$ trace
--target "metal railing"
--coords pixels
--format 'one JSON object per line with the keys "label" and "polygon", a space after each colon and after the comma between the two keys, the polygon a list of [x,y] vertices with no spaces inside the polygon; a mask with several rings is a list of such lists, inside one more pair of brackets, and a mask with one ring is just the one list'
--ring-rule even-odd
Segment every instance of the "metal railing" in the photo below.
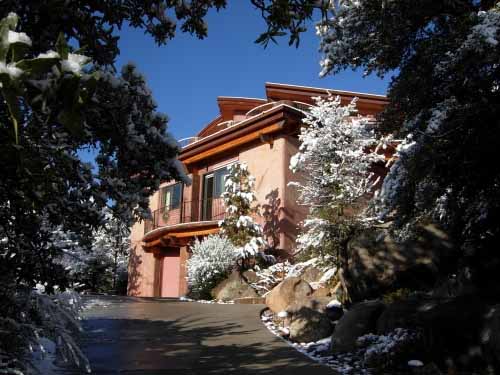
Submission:
{"label": "metal railing", "polygon": [[152,212],[152,220],[145,220],[144,233],[145,234],[155,229],[162,227],[185,223],[204,221],[222,220],[225,215],[225,209],[222,198],[209,198],[209,199],[190,201],[184,201],[176,205],[162,207]]}

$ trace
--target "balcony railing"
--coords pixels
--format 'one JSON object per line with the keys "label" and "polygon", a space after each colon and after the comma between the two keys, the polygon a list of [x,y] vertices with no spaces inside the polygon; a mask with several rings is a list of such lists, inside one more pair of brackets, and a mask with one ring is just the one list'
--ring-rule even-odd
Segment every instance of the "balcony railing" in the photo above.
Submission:
{"label": "balcony railing", "polygon": [[223,220],[225,213],[225,209],[222,198],[212,198],[208,199],[191,201],[185,201],[174,206],[165,206],[153,211],[152,213],[153,219],[145,221],[144,232],[145,234],[157,228],[179,224],[203,221]]}

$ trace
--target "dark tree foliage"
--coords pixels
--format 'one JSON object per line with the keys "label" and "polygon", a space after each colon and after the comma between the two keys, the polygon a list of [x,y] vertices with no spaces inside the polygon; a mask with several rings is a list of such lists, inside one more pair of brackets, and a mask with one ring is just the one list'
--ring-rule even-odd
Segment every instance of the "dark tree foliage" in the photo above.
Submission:
{"label": "dark tree foliage", "polygon": [[[125,22],[151,35],[161,45],[174,36],[176,28],[175,19],[181,20],[181,30],[203,38],[208,32],[203,19],[211,7],[218,9],[226,5],[224,0],[162,1],[67,1],[63,0],[21,1],[6,0],[0,3],[0,19],[13,12],[20,16],[17,29],[31,36],[32,46],[23,51],[24,58],[35,57],[50,50],[58,50],[58,35],[62,35],[80,48],[80,53],[90,57],[92,62],[79,80],[67,75],[57,79],[39,74],[39,82],[28,85],[13,96],[19,107],[18,140],[14,136],[11,116],[5,102],[0,103],[0,143],[4,152],[0,162],[2,177],[0,184],[2,250],[1,275],[12,281],[31,285],[36,281],[46,280],[51,285],[63,285],[64,274],[53,261],[61,252],[50,247],[50,226],[60,226],[82,235],[83,240],[100,222],[101,207],[111,203],[115,215],[127,221],[148,216],[148,196],[157,189],[161,180],[181,177],[175,161],[178,150],[176,144],[166,132],[167,117],[155,111],[156,105],[143,78],[134,66],[126,66],[120,76],[115,76],[113,64],[119,52],[117,32]],[[82,160],[79,153],[82,149],[97,152],[97,171]],[[39,100],[38,93],[47,82],[51,85],[44,93],[43,101]],[[71,107],[71,112],[60,112],[67,107]],[[77,98],[68,93],[79,92]],[[44,229],[41,222],[46,222],[48,227]]]}
{"label": "dark tree foliage", "polygon": [[[322,75],[335,74],[345,69],[364,69],[367,74],[393,75],[388,94],[389,104],[380,118],[380,134],[393,133],[395,138],[405,139],[397,161],[388,176],[378,205],[387,220],[394,220],[396,232],[404,239],[412,236],[419,222],[435,221],[447,229],[461,249],[460,268],[472,283],[491,282],[498,279],[500,228],[500,165],[497,160],[500,146],[500,6],[496,0],[402,1],[370,0],[347,1],[332,1],[327,18],[323,17],[318,27],[321,39],[322,63]],[[255,1],[263,11],[271,31],[288,32],[293,36],[300,30],[295,26],[311,17],[311,10],[316,1]],[[281,14],[293,9],[288,18]]]}
{"label": "dark tree foliage", "polygon": [[77,41],[80,47],[85,47],[86,54],[91,57],[98,65],[112,65],[119,52],[117,31],[126,23],[135,28],[143,30],[147,34],[151,35],[158,44],[164,44],[169,39],[174,37],[176,30],[176,19],[181,21],[181,31],[193,34],[200,38],[207,37],[207,27],[203,19],[210,8],[220,9],[226,5],[226,0],[194,0],[188,1],[166,0],[95,0],[91,1],[71,0],[3,0],[0,4],[0,18],[4,17],[10,12],[16,12],[20,18],[20,26],[22,30],[33,37],[34,52],[44,52],[50,49],[54,49],[55,41],[59,32],[63,32],[68,40],[73,39]]}
{"label": "dark tree foliage", "polygon": [[270,41],[276,43],[276,37],[280,37],[289,34],[289,45],[299,46],[300,38],[300,34],[306,31],[308,24],[313,18],[315,11],[320,11],[323,18],[327,18],[330,0],[251,0],[252,4],[259,10],[267,26],[266,32],[262,33],[256,41],[256,43],[260,43],[267,46]]}
{"label": "dark tree foliage", "polygon": [[[49,293],[56,286],[64,289],[69,277],[61,262],[64,245],[54,240],[55,229],[70,231],[80,236],[81,245],[90,242],[92,231],[103,225],[102,208],[108,205],[117,219],[126,223],[149,217],[148,199],[163,180],[184,178],[176,158],[179,148],[167,131],[167,117],[156,112],[156,105],[143,77],[132,64],[125,66],[120,74],[116,74],[113,64],[119,52],[117,31],[125,22],[151,35],[161,45],[174,36],[176,18],[182,21],[181,30],[203,38],[207,31],[203,20],[209,8],[225,6],[225,1],[129,1],[7,0],[0,2],[0,90],[4,100],[0,101],[0,146],[2,150],[0,161],[0,291],[0,328],[11,336],[28,337],[22,333],[23,327],[36,327],[37,323],[20,313],[29,302],[30,289],[38,282],[44,284]],[[0,340],[0,354],[17,357],[26,345],[25,339],[20,339],[19,345],[11,346],[8,341]],[[85,162],[80,154],[88,149],[96,154],[96,168]],[[26,33],[31,40],[16,32]],[[17,43],[11,36],[22,38]]]}

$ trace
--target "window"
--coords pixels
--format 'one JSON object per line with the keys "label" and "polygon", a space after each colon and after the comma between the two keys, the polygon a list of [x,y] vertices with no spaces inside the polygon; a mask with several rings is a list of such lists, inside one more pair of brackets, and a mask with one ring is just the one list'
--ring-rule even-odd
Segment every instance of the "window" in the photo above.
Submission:
{"label": "window", "polygon": [[167,210],[171,210],[180,208],[181,199],[182,191],[182,184],[176,182],[176,184],[168,186],[162,189],[162,197],[161,206],[167,209]]}
{"label": "window", "polygon": [[219,198],[225,190],[225,179],[229,172],[228,168],[224,167],[204,176],[204,199]]}
{"label": "window", "polygon": [[220,215],[220,211],[222,206],[220,202],[213,202],[215,199],[220,198],[222,194],[225,190],[225,179],[229,172],[228,167],[224,167],[216,170],[212,173],[205,175],[203,179],[203,210],[202,214],[203,220],[211,220],[215,216]]}

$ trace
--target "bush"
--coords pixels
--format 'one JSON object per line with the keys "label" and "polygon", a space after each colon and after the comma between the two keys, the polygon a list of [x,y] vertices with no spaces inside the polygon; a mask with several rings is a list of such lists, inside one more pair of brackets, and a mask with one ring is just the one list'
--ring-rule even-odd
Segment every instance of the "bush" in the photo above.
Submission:
{"label": "bush", "polygon": [[384,303],[389,305],[390,304],[399,301],[405,300],[409,298],[412,294],[412,291],[406,288],[402,288],[386,293],[382,296]]}
{"label": "bush", "polygon": [[81,300],[78,294],[71,291],[59,292],[49,295],[45,293],[45,286],[38,284],[35,290],[25,287],[14,288],[11,283],[9,288],[0,288],[0,300],[5,303],[0,304],[0,374],[46,374],[48,368],[53,369],[54,361],[77,366],[82,372],[90,372],[90,366],[86,357],[80,349],[75,335],[82,330],[79,320],[79,316],[82,306]]}
{"label": "bush", "polygon": [[235,263],[236,252],[234,247],[228,238],[218,235],[210,235],[201,242],[196,240],[192,247],[192,256],[187,262],[187,278],[191,293],[195,298],[210,298],[210,292],[221,280],[225,278]]}
{"label": "bush", "polygon": [[408,363],[411,360],[420,359],[424,350],[421,339],[422,339],[420,332],[400,328],[396,328],[395,330],[386,335],[378,335],[370,334],[362,336],[358,339],[358,345],[364,351],[363,358],[363,364],[371,373],[384,375],[387,374],[407,374],[410,370]]}

